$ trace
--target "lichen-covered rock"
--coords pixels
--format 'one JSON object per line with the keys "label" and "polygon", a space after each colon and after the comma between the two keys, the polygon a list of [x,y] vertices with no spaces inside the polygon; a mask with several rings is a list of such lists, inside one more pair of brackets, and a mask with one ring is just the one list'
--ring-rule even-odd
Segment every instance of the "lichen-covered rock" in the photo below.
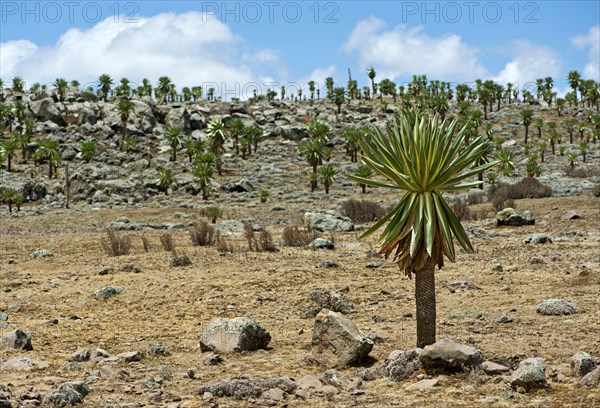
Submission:
{"label": "lichen-covered rock", "polygon": [[571,369],[574,375],[579,376],[584,376],[589,373],[596,369],[597,365],[595,360],[593,359],[591,355],[585,352],[579,352],[572,356],[570,363]]}
{"label": "lichen-covered rock", "polygon": [[470,346],[462,344],[446,339],[442,339],[434,344],[426,346],[419,355],[419,359],[423,367],[428,374],[434,374],[442,372],[458,372],[469,369],[479,367],[484,360],[483,355],[481,351]]}
{"label": "lichen-covered rock", "polygon": [[354,226],[350,218],[343,216],[336,212],[332,211],[320,213],[312,212],[308,212],[304,214],[304,224],[306,228],[323,232],[332,231],[336,231],[345,232],[354,230]]}
{"label": "lichen-covered rock", "polygon": [[311,354],[309,359],[313,362],[331,368],[347,366],[365,359],[373,348],[373,341],[366,336],[358,329],[354,323],[339,313],[324,308],[316,317],[313,330]]}
{"label": "lichen-covered rock", "polygon": [[321,288],[318,288],[311,291],[310,298],[321,309],[326,309],[346,314],[356,312],[354,305],[344,298],[344,296],[340,293]]}
{"label": "lichen-covered rock", "polygon": [[514,226],[535,225],[535,219],[533,215],[530,211],[525,211],[521,212],[516,210],[512,208],[505,208],[497,213],[496,219],[498,226]]}
{"label": "lichen-covered rock", "polygon": [[513,389],[517,389],[518,387],[522,387],[527,391],[539,388],[546,388],[548,385],[545,374],[546,365],[544,360],[540,358],[529,358],[522,361],[516,371],[511,375],[510,384]]}
{"label": "lichen-covered rock", "polygon": [[99,300],[104,300],[109,298],[115,295],[124,293],[124,289],[120,287],[112,286],[107,286],[95,292],[91,295],[95,298]]}
{"label": "lichen-covered rock", "polygon": [[202,352],[209,351],[215,351],[228,353],[238,351],[252,351],[266,348],[271,340],[271,335],[266,329],[244,317],[237,317],[232,319],[226,318],[219,318],[208,324],[200,339],[200,347]]}
{"label": "lichen-covered rock", "polygon": [[409,377],[421,367],[421,363],[419,359],[422,349],[418,348],[402,352],[396,351],[391,353],[390,355],[383,365],[383,370],[388,377],[388,379],[395,382],[399,382],[409,378]]}
{"label": "lichen-covered rock", "polygon": [[551,316],[556,316],[569,315],[574,314],[578,312],[576,305],[572,304],[561,299],[545,299],[538,304],[536,308],[537,313],[544,315]]}

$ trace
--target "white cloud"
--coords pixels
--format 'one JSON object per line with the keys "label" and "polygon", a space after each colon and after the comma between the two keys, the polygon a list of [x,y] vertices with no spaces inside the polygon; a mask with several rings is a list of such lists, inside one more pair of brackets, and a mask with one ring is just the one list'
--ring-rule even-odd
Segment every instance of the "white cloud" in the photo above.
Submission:
{"label": "white cloud", "polygon": [[360,59],[361,69],[365,70],[370,65],[376,67],[378,79],[387,77],[394,79],[402,75],[425,74],[430,77],[450,81],[468,81],[487,76],[487,71],[480,63],[477,55],[478,50],[468,44],[458,35],[450,34],[434,37],[424,33],[421,27],[408,30],[404,25],[397,26],[392,29],[386,29],[385,21],[372,16],[358,23],[347,40],[342,46],[342,50],[348,53],[357,52]]}
{"label": "white cloud", "polygon": [[535,44],[522,40],[517,40],[510,43],[506,50],[513,57],[496,76],[492,79],[503,84],[509,82],[516,84],[521,88],[529,83],[534,83],[537,78],[545,78],[549,76],[555,79],[560,75],[562,62],[560,56],[557,51],[549,47]]}
{"label": "white cloud", "polygon": [[49,83],[60,76],[68,80],[78,79],[82,85],[93,84],[101,74],[108,73],[116,82],[122,77],[127,77],[133,83],[139,83],[145,77],[156,83],[159,76],[168,75],[178,87],[200,85],[206,82],[218,83],[217,88],[226,82],[228,91],[238,86],[242,89],[246,83],[260,82],[272,74],[265,67],[279,64],[277,51],[271,50],[259,50],[254,53],[249,52],[242,40],[233,33],[228,26],[211,15],[204,15],[195,11],[182,14],[166,13],[147,18],[140,18],[137,23],[116,23],[110,18],[99,23],[87,30],[71,29],[62,35],[56,44],[46,47],[39,47],[25,40],[0,43],[0,78],[10,78],[21,75],[29,86],[33,82]]}
{"label": "white cloud", "polygon": [[587,79],[593,79],[600,82],[600,24],[589,29],[588,33],[571,38],[571,41],[574,46],[580,49],[589,48],[589,57],[588,62],[585,66],[583,72],[583,77]]}

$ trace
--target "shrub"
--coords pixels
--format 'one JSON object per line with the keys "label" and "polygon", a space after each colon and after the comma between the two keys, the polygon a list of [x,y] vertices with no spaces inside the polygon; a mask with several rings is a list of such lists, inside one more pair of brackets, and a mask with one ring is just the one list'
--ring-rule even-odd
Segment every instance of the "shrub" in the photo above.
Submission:
{"label": "shrub", "polygon": [[511,208],[515,209],[516,208],[516,204],[514,200],[512,199],[508,199],[504,196],[498,195],[492,200],[492,205],[495,211],[500,211],[506,208]]}
{"label": "shrub", "polygon": [[194,224],[194,225],[190,231],[190,235],[193,245],[198,246],[211,246],[215,244],[215,238],[216,232],[214,228],[209,224],[205,221],[199,221],[199,222]]}
{"label": "shrub", "polygon": [[299,228],[295,226],[289,227],[284,227],[282,239],[285,246],[294,247],[303,247],[307,245],[315,239],[321,236],[317,231],[310,231]]}
{"label": "shrub", "polygon": [[484,201],[485,195],[486,194],[482,191],[470,191],[467,196],[467,205],[473,205],[480,204]]}
{"label": "shrub", "polygon": [[147,253],[152,251],[152,247],[149,242],[146,236],[142,235],[140,237],[142,241],[144,252],[146,252]]}
{"label": "shrub", "polygon": [[488,201],[494,205],[494,201],[500,202],[498,199],[499,197],[505,201],[509,199],[538,198],[550,197],[552,194],[552,190],[550,187],[543,184],[533,177],[526,177],[514,184],[498,183],[491,186],[488,191]]}
{"label": "shrub", "polygon": [[217,232],[215,238],[215,244],[217,252],[222,254],[229,253],[233,253],[234,251],[234,247],[232,243],[222,237],[221,236],[219,232]]}
{"label": "shrub", "polygon": [[162,247],[164,251],[174,252],[174,248],[175,248],[172,236],[170,233],[164,233],[160,235],[160,239]]}
{"label": "shrub", "polygon": [[107,229],[107,237],[103,237],[101,240],[101,244],[108,256],[117,256],[128,255],[130,252],[131,244],[131,240],[129,236],[116,233],[113,229]]}
{"label": "shrub", "polygon": [[258,252],[259,250],[259,245],[254,234],[254,229],[252,224],[250,223],[244,223],[244,235],[247,241],[248,245],[248,250]]}
{"label": "shrub", "polygon": [[260,234],[260,238],[259,240],[260,244],[260,248],[262,251],[269,252],[275,252],[278,250],[273,242],[272,235],[266,228],[267,227],[263,227]]}
{"label": "shrub", "polygon": [[600,177],[600,168],[593,167],[595,168],[578,167],[566,166],[564,172],[564,174],[569,177],[576,178],[583,178]]}
{"label": "shrub", "polygon": [[360,200],[350,199],[341,203],[342,213],[353,221],[359,223],[370,222],[381,219],[386,213],[385,209],[379,204],[375,202],[366,200]]}
{"label": "shrub", "polygon": [[592,195],[595,197],[600,197],[600,184],[596,184],[592,189]]}
{"label": "shrub", "polygon": [[468,206],[463,199],[459,198],[457,198],[451,202],[450,206],[455,215],[459,218],[458,219],[462,221],[471,219],[471,214]]}

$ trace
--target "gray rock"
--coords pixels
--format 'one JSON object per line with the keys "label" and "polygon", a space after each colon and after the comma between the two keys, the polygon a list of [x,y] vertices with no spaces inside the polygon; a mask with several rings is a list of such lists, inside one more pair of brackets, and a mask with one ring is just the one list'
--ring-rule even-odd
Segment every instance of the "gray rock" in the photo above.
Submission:
{"label": "gray rock", "polygon": [[323,385],[323,383],[316,377],[312,375],[306,375],[297,381],[297,388],[300,390],[316,390],[320,389]]}
{"label": "gray rock", "polygon": [[287,377],[283,377],[267,379],[243,377],[222,380],[213,385],[203,386],[199,388],[198,393],[201,395],[208,393],[218,397],[232,397],[238,399],[259,398],[263,392],[274,388],[278,388],[284,392],[289,394],[293,393],[297,386],[295,381]]}
{"label": "gray rock", "polygon": [[416,383],[409,385],[405,387],[405,390],[410,392],[413,391],[423,391],[428,389],[439,385],[439,381],[436,377],[431,379],[424,379]]}
{"label": "gray rock", "polygon": [[336,387],[336,388],[345,390],[350,392],[361,387],[362,387],[362,380],[358,378],[353,379],[338,371],[334,369],[331,369],[324,372],[322,376],[322,383]]}
{"label": "gray rock", "polygon": [[527,236],[526,237],[523,241],[525,243],[539,244],[552,243],[552,240],[546,234],[540,233],[534,233],[536,234],[531,234]]}
{"label": "gray rock", "polygon": [[584,376],[589,373],[596,369],[597,365],[595,360],[593,359],[591,355],[585,352],[579,352],[572,356],[570,363],[571,369],[574,375],[579,376]]}
{"label": "gray rock", "polygon": [[222,187],[225,190],[229,192],[236,192],[240,193],[247,192],[251,192],[255,190],[254,186],[247,179],[243,179],[236,182],[224,184]]}
{"label": "gray rock", "polygon": [[391,353],[388,358],[384,363],[382,367],[383,371],[390,381],[399,382],[409,378],[412,374],[421,368],[421,363],[419,359],[422,349],[418,348],[404,352],[397,350]]}
{"label": "gray rock", "polygon": [[340,266],[338,262],[333,260],[324,260],[320,262],[320,267],[326,269],[334,268],[338,268]]}
{"label": "gray rock", "polygon": [[446,339],[442,339],[434,344],[426,346],[420,354],[419,359],[423,367],[428,374],[434,374],[442,372],[459,372],[473,368],[479,367],[484,360],[483,355],[481,351],[470,346],[465,345]]}
{"label": "gray rock", "polygon": [[574,314],[578,312],[576,305],[567,302],[561,299],[545,299],[538,304],[536,308],[537,313],[548,316],[556,316],[569,315]]}
{"label": "gray rock", "polygon": [[587,374],[580,380],[580,384],[590,387],[600,387],[600,367],[597,367],[596,369]]}
{"label": "gray rock", "polygon": [[544,360],[540,358],[529,358],[522,361],[516,371],[513,372],[510,378],[510,384],[513,389],[517,389],[518,387],[522,387],[527,391],[539,388],[546,388],[548,385],[545,374],[546,365]]}
{"label": "gray rock", "polygon": [[486,374],[493,375],[497,375],[509,372],[510,370],[509,368],[491,361],[485,361],[481,364],[481,368]]}
{"label": "gray rock", "polygon": [[374,345],[373,341],[366,336],[358,329],[354,323],[341,314],[324,308],[316,317],[313,330],[312,341],[311,355],[309,359],[314,363],[331,368],[347,366],[359,362],[367,357]]}
{"label": "gray rock", "polygon": [[322,213],[310,212],[304,213],[304,224],[307,229],[314,229],[321,232],[330,231],[339,231],[343,232],[352,231],[354,226],[350,218],[343,216],[336,212],[332,211]]}
{"label": "gray rock", "polygon": [[308,244],[308,247],[312,249],[325,249],[332,250],[335,248],[334,244],[330,241],[326,239],[322,238],[317,238],[312,241],[312,242]]}
{"label": "gray rock", "polygon": [[499,323],[509,323],[513,322],[513,320],[506,312],[502,312],[498,319],[496,321]]}
{"label": "gray rock", "polygon": [[280,134],[282,138],[288,140],[299,141],[309,136],[306,127],[301,125],[281,125],[280,128]]}
{"label": "gray rock", "polygon": [[214,353],[210,353],[208,356],[203,359],[203,364],[207,366],[214,366],[219,364],[223,362],[223,358],[219,355]]}
{"label": "gray rock", "polygon": [[171,353],[162,343],[158,342],[150,342],[148,345],[148,354],[154,356],[169,356],[172,354]]}
{"label": "gray rock", "polygon": [[179,267],[188,266],[192,264],[191,260],[190,259],[187,255],[183,254],[184,255],[175,255],[170,258],[170,266],[173,267]]}
{"label": "gray rock", "polygon": [[526,211],[520,212],[512,208],[507,208],[498,212],[496,218],[498,226],[514,226],[535,225],[535,219],[533,215],[530,211]]}
{"label": "gray rock", "polygon": [[266,348],[271,340],[271,335],[267,330],[255,323],[244,317],[237,317],[232,319],[226,318],[219,318],[208,324],[200,339],[200,347],[202,352],[209,351],[216,351],[228,353],[238,351],[252,351]]}
{"label": "gray rock", "polygon": [[28,181],[23,185],[23,189],[22,193],[24,197],[27,201],[38,201],[44,198],[47,194],[47,188],[43,183],[39,182],[32,181]]}
{"label": "gray rock", "polygon": [[41,250],[37,250],[31,253],[31,257],[36,258],[38,258],[51,257],[55,255],[50,251],[45,249],[39,249]]}
{"label": "gray rock", "polygon": [[17,356],[8,360],[7,360],[0,364],[0,372],[5,371],[31,371],[37,369],[44,369],[49,367],[49,365],[43,361],[23,356]]}
{"label": "gray rock", "polygon": [[100,275],[106,275],[113,272],[114,268],[112,265],[107,265],[100,269],[98,273]]}
{"label": "gray rock", "polygon": [[341,293],[320,288],[312,290],[309,296],[312,301],[321,309],[326,309],[345,314],[357,312],[354,305],[345,299],[345,298]]}
{"label": "gray rock", "polygon": [[501,263],[495,259],[494,258],[491,262],[492,267],[492,271],[497,272],[503,272],[503,267]]}
{"label": "gray rock", "polygon": [[123,288],[114,286],[107,286],[97,291],[93,292],[92,296],[97,299],[102,300],[108,299],[109,298],[115,295],[124,293],[125,291]]}
{"label": "gray rock", "polygon": [[132,352],[127,352],[121,353],[115,356],[118,360],[122,361],[127,363],[132,362],[140,361],[142,358],[142,354],[138,351],[130,351]]}
{"label": "gray rock", "polygon": [[0,350],[4,350],[11,349],[29,351],[33,350],[31,339],[30,335],[27,333],[17,329],[17,330],[0,335]]}
{"label": "gray rock", "polygon": [[124,272],[129,272],[138,273],[142,272],[142,269],[140,265],[132,263],[128,263],[121,265],[120,270]]}
{"label": "gray rock", "polygon": [[88,361],[91,357],[91,352],[88,350],[83,349],[79,349],[67,357],[67,361],[74,362],[81,362]]}
{"label": "gray rock", "polygon": [[6,313],[0,312],[0,321],[7,321],[8,319],[8,315]]}
{"label": "gray rock", "polygon": [[84,402],[84,398],[88,395],[90,391],[86,383],[82,381],[75,381],[73,382],[68,382],[61,385],[58,390],[48,396],[46,402],[54,406],[69,406],[82,403]]}
{"label": "gray rock", "polygon": [[29,102],[29,108],[35,118],[39,121],[44,122],[49,121],[59,126],[66,126],[67,123],[52,98],[45,98],[40,100]]}

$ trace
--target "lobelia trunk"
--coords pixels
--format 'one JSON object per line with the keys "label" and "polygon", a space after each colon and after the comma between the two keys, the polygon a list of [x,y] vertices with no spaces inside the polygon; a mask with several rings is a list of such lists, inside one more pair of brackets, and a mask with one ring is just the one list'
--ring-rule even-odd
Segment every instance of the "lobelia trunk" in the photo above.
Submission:
{"label": "lobelia trunk", "polygon": [[436,342],[436,309],[435,286],[435,261],[430,257],[422,269],[416,271],[415,284],[416,313],[417,321],[417,347],[422,348]]}

